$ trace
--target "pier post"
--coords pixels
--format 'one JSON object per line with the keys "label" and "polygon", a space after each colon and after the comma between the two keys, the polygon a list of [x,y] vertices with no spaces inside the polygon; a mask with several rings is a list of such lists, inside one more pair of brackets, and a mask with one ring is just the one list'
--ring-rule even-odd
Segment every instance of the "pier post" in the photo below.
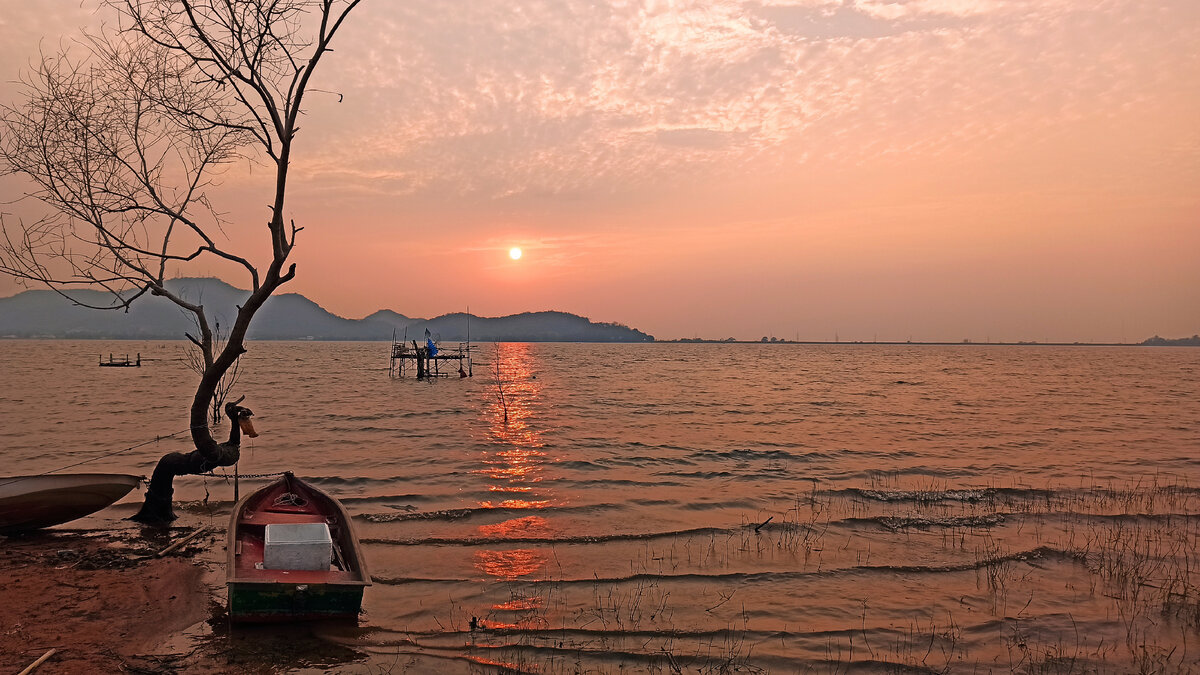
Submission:
{"label": "pier post", "polygon": [[424,379],[426,372],[426,365],[424,357],[423,348],[419,347],[414,339],[413,344],[415,353],[415,357],[417,369],[417,379],[419,380]]}

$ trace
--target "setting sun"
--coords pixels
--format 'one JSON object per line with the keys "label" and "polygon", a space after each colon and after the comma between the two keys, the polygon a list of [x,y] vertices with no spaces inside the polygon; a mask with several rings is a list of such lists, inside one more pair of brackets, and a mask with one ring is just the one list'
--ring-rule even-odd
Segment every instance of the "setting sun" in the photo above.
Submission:
{"label": "setting sun", "polygon": [[509,250],[509,255],[511,259],[515,260],[519,260],[522,256],[522,249],[518,247],[514,247]]}

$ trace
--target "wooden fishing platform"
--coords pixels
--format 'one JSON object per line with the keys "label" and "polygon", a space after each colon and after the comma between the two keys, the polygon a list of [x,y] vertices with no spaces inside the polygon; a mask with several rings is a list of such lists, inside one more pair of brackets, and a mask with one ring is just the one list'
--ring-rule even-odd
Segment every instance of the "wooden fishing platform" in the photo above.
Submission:
{"label": "wooden fishing platform", "polygon": [[141,357],[139,352],[135,360],[131,360],[128,355],[121,359],[117,359],[110,353],[106,362],[101,355],[98,366],[103,367],[141,367]]}
{"label": "wooden fishing platform", "polygon": [[[389,375],[394,378],[404,377],[411,371],[417,379],[449,377],[453,374],[463,377],[473,376],[470,342],[460,344],[455,348],[447,348],[436,346],[435,353],[431,356],[427,346],[422,346],[415,340],[410,342],[393,340],[391,345]],[[457,361],[457,369],[453,369],[449,361]]]}

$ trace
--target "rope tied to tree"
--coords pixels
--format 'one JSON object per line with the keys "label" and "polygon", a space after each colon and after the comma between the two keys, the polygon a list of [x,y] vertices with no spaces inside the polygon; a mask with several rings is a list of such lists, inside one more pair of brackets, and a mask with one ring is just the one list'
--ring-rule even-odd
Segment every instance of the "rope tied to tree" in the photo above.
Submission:
{"label": "rope tied to tree", "polygon": [[[45,476],[125,453],[188,433],[196,429],[209,428],[209,425],[198,425],[166,435],[159,435],[151,439],[114,451],[105,453],[77,462],[31,475],[16,477],[0,482],[1,487],[29,479]],[[286,472],[281,471],[272,473],[250,474],[241,474],[239,478],[253,479],[278,477],[283,476]],[[215,467],[202,475],[219,476],[214,472]],[[230,476],[224,473],[218,475],[228,480]]]}
{"label": "rope tied to tree", "polygon": [[156,436],[152,439],[115,451],[101,454],[91,458],[29,476],[17,477],[0,483],[0,488],[23,480],[40,477],[59,472],[110,457],[122,454],[130,451],[184,434],[200,428],[208,428],[208,425],[198,425],[163,436]]}

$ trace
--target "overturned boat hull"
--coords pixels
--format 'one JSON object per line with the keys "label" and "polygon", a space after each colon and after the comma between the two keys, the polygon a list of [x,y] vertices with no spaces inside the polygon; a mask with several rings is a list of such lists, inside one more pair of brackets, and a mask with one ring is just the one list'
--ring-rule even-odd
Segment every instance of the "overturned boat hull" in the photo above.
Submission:
{"label": "overturned boat hull", "polygon": [[128,494],[140,481],[142,477],[123,474],[84,473],[80,474],[53,474],[30,476],[0,477],[0,534],[13,534],[53,526],[83,517],[105,508]]}

